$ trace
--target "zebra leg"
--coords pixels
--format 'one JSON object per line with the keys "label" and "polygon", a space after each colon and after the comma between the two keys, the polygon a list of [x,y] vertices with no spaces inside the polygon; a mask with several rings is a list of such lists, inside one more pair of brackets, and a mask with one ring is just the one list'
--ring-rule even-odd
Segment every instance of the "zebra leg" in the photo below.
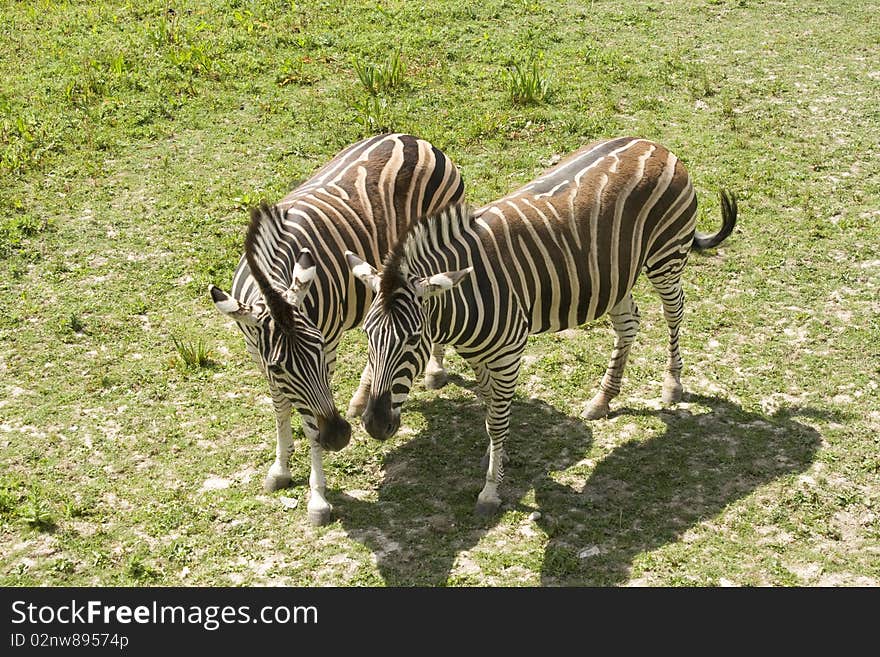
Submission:
{"label": "zebra leg", "polygon": [[431,356],[427,364],[424,378],[426,388],[431,390],[443,388],[448,381],[447,374],[443,366],[445,348],[444,344],[436,343],[432,345]]}
{"label": "zebra leg", "polygon": [[[486,452],[485,453],[481,460],[480,466],[483,470],[488,469],[489,465],[490,455],[492,450],[491,441],[487,446]],[[502,465],[507,465],[510,460],[505,447],[502,451]]]}
{"label": "zebra leg", "polygon": [[675,403],[681,400],[683,390],[680,378],[683,367],[683,362],[679,348],[679,330],[683,318],[684,298],[680,275],[682,266],[664,273],[647,271],[647,275],[653,286],[660,296],[663,304],[664,316],[668,326],[669,335],[667,368],[665,373],[662,394],[662,401],[668,404]]}
{"label": "zebra leg", "polygon": [[517,353],[512,361],[508,359],[507,367],[493,370],[487,369],[490,395],[487,401],[486,429],[489,437],[488,463],[484,487],[479,494],[475,510],[478,516],[487,517],[492,515],[499,509],[501,502],[498,490],[504,475],[505,442],[509,433],[511,407],[520,365],[520,353]]}
{"label": "zebra leg", "polygon": [[317,441],[318,435],[318,429],[314,418],[303,416],[303,426],[310,445],[310,470],[309,483],[310,489],[307,512],[310,523],[316,526],[326,525],[330,522],[332,507],[325,499],[326,482],[323,467],[323,450]]}
{"label": "zebra leg", "polygon": [[[478,364],[473,366],[476,378],[476,390],[478,398],[488,404],[491,399],[491,392],[490,379],[487,368],[483,364]],[[488,469],[492,446],[491,441],[487,445],[486,451],[481,460],[480,467],[484,470]],[[510,461],[505,448],[502,452],[502,465],[505,465]]]}
{"label": "zebra leg", "polygon": [[476,391],[478,398],[484,402],[488,402],[491,396],[490,387],[490,378],[487,368],[481,364],[476,364],[472,366],[475,375]]}
{"label": "zebra leg", "polygon": [[359,385],[350,402],[345,416],[350,419],[356,418],[361,416],[365,410],[371,389],[373,375],[372,368],[368,361],[361,375]]}
{"label": "zebra leg", "polygon": [[640,321],[639,311],[630,293],[610,310],[609,314],[616,336],[615,344],[610,361],[599,387],[599,391],[589,403],[583,416],[587,419],[598,419],[606,416],[609,411],[609,401],[619,394],[621,381],[631,346],[639,329]]}
{"label": "zebra leg", "polygon": [[262,486],[266,492],[272,492],[289,486],[291,479],[291,473],[289,469],[289,459],[294,449],[291,425],[291,405],[284,397],[273,390],[273,401],[276,417],[276,459],[270,468]]}

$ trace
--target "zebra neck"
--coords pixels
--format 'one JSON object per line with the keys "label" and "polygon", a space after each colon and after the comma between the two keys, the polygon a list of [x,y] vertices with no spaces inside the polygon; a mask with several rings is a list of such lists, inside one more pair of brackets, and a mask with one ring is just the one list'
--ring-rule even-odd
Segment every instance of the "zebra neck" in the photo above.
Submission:
{"label": "zebra neck", "polygon": [[505,272],[495,256],[491,233],[475,221],[442,245],[434,245],[429,257],[411,264],[411,272],[423,276],[473,267],[473,272],[449,291],[426,301],[426,312],[432,341],[463,348],[481,343],[489,334],[508,335],[526,330],[520,301]]}

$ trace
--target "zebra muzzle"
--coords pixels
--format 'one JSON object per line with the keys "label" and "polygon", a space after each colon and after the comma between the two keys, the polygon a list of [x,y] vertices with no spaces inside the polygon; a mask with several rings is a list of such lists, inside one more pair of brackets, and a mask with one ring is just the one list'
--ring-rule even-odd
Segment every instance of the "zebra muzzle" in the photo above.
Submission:
{"label": "zebra muzzle", "polygon": [[392,411],[391,391],[387,391],[375,398],[370,397],[362,418],[364,427],[371,436],[378,440],[386,440],[395,434],[399,428],[400,420],[399,414]]}
{"label": "zebra muzzle", "polygon": [[319,435],[317,440],[321,447],[329,451],[337,451],[347,446],[350,440],[351,432],[351,426],[338,412],[329,418],[319,417],[317,419]]}

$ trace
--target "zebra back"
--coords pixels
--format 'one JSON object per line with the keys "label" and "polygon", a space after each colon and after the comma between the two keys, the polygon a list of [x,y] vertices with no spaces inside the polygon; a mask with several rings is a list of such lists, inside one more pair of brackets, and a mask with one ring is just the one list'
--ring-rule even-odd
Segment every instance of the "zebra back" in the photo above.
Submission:
{"label": "zebra back", "polygon": [[515,297],[532,333],[558,330],[579,325],[602,316],[628,293],[643,267],[656,268],[674,260],[681,267],[694,237],[696,198],[688,173],[682,163],[667,148],[647,140],[626,137],[588,144],[520,189],[475,211],[474,230],[485,259],[486,276],[501,288],[498,293]]}
{"label": "zebra back", "polygon": [[[342,332],[360,324],[372,298],[371,292],[353,281],[344,259],[347,250],[378,266],[388,249],[417,217],[436,212],[462,198],[464,187],[457,168],[445,154],[427,141],[405,134],[390,134],[367,138],[345,149],[272,207],[263,210],[259,224],[260,237],[253,241],[261,251],[259,260],[266,264],[266,273],[274,287],[286,290],[292,281],[293,268],[301,251],[308,248],[317,263],[315,278],[304,301],[303,309],[323,334],[327,345],[334,345]],[[232,295],[246,303],[258,302],[261,292],[243,255],[233,278]]]}

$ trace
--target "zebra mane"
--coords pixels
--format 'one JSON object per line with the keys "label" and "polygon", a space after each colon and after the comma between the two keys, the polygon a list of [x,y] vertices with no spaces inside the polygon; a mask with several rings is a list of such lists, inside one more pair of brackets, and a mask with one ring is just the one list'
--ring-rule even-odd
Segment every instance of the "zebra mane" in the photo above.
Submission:
{"label": "zebra mane", "polygon": [[285,330],[291,333],[294,329],[294,320],[293,309],[281,293],[289,286],[290,281],[273,281],[269,279],[278,272],[278,256],[285,256],[290,259],[291,267],[286,268],[289,277],[292,267],[292,254],[281,238],[282,224],[284,213],[277,205],[271,205],[264,200],[250,211],[251,217],[245,239],[245,256],[252,275],[258,285],[273,318]]}
{"label": "zebra mane", "polygon": [[473,212],[469,205],[463,202],[448,206],[437,213],[423,216],[411,223],[407,230],[398,239],[384,260],[381,280],[380,295],[384,310],[389,311],[394,292],[404,286],[413,267],[424,260],[424,256],[437,251],[449,242],[450,237],[461,233],[473,220]]}

